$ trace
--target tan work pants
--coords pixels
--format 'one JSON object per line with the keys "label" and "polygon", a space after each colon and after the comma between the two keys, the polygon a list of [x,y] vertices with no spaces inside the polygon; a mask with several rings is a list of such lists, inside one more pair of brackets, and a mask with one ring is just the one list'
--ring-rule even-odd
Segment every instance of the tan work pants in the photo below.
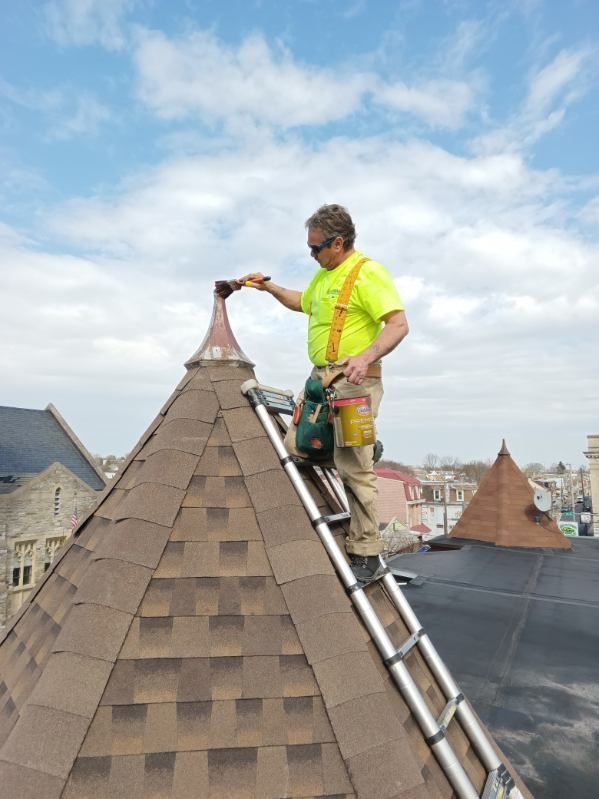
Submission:
{"label": "tan work pants", "polygon": [[[373,445],[358,447],[338,447],[335,443],[333,461],[346,490],[351,516],[349,533],[346,539],[347,553],[366,556],[377,555],[383,551],[383,543],[379,534],[377,506],[377,479],[375,474],[373,461],[374,449]],[[338,398],[345,398],[369,395],[371,399],[373,415],[376,419],[383,394],[382,382],[380,378],[365,378],[360,386],[349,383],[345,377],[341,377],[334,381],[334,388]],[[295,448],[296,427],[292,422],[285,437],[286,450],[291,454],[307,457]],[[326,371],[324,367],[314,367],[311,377],[322,379]],[[303,390],[298,396],[298,401],[303,395]]]}

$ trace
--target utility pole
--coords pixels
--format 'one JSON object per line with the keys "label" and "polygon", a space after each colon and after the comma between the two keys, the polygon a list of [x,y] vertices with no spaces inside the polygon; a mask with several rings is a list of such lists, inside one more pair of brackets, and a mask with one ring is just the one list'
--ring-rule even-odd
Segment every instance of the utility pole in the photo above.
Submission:
{"label": "utility pole", "polygon": [[444,474],[444,535],[447,536],[448,534],[448,480]]}

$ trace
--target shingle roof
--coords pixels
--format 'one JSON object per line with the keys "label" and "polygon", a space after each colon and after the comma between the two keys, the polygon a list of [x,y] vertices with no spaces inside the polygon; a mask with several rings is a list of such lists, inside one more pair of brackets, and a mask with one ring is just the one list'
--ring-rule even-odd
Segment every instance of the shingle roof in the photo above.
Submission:
{"label": "shingle roof", "polygon": [[542,547],[570,549],[572,544],[563,534],[551,517],[537,510],[533,501],[533,490],[527,479],[512,459],[504,440],[501,449],[494,464],[484,477],[476,493],[449,535],[452,538],[470,539],[492,543],[498,546],[527,547],[531,548]]}
{"label": "shingle roof", "polygon": [[59,462],[95,490],[101,490],[104,486],[104,482],[94,468],[82,447],[52,406],[42,410],[28,409],[0,406],[0,475],[7,476],[30,475],[39,473],[55,462]]}
{"label": "shingle roof", "polygon": [[[208,363],[190,368],[101,501],[36,589],[0,643],[0,782],[8,793],[38,799],[170,797],[261,797],[395,799],[439,799],[453,792],[361,623],[263,429],[239,388],[253,373],[248,366]],[[419,654],[413,649],[406,662],[436,716],[446,701]],[[399,644],[409,635],[380,586],[372,585],[367,592],[390,636]],[[481,790],[485,774],[460,727],[453,724],[447,736],[475,785]],[[329,494],[305,477],[323,513],[331,509]]]}

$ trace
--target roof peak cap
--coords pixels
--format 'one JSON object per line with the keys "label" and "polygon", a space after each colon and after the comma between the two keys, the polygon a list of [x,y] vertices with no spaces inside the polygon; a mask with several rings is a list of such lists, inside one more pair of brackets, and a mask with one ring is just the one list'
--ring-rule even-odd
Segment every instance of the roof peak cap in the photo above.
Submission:
{"label": "roof peak cap", "polygon": [[510,455],[510,453],[506,445],[505,438],[503,438],[502,441],[502,445],[500,450],[498,454],[499,456],[504,455]]}
{"label": "roof peak cap", "polygon": [[248,365],[252,367],[255,365],[245,354],[238,343],[234,335],[229,322],[224,299],[214,291],[214,303],[212,315],[208,330],[199,348],[184,364],[187,369],[204,365],[211,365],[220,362],[230,365]]}

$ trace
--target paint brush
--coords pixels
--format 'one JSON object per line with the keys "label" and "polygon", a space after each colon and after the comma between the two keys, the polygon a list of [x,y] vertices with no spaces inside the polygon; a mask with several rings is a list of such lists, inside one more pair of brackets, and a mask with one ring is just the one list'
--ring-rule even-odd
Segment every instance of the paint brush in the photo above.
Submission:
{"label": "paint brush", "polygon": [[[231,280],[219,280],[215,281],[215,286],[214,290],[217,295],[223,299],[227,299],[233,292],[241,289],[244,285],[249,286],[250,282],[240,283],[236,278]],[[271,276],[266,276],[260,281],[253,281],[256,282],[265,282],[270,280]]]}

